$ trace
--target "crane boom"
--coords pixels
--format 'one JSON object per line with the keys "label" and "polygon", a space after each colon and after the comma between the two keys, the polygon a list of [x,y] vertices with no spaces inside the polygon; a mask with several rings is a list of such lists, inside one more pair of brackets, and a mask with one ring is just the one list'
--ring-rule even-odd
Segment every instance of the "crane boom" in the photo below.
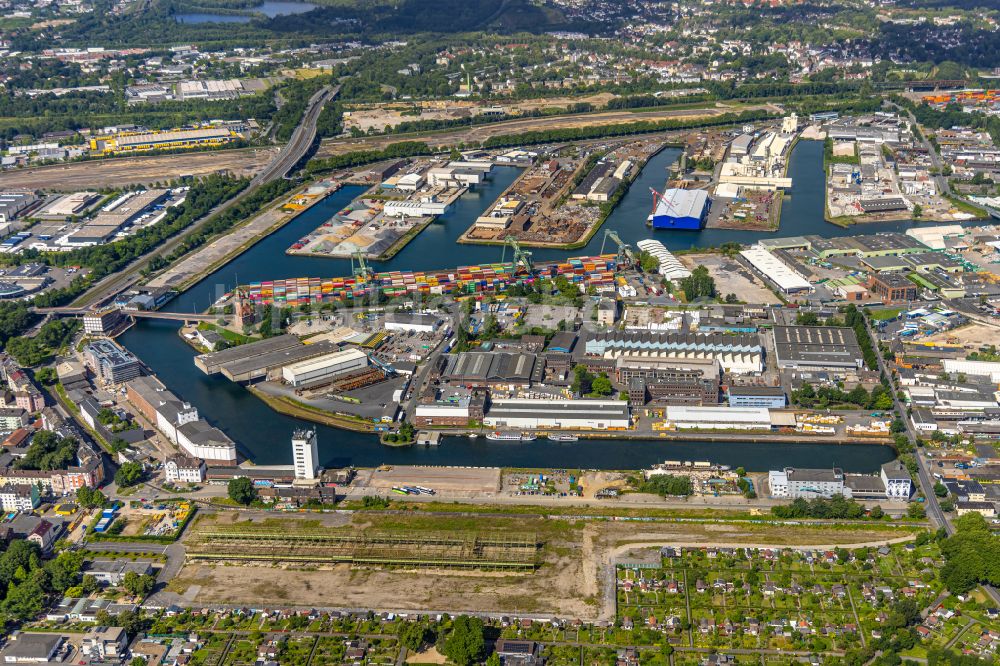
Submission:
{"label": "crane boom", "polygon": [[531,258],[531,252],[523,250],[516,239],[513,235],[507,235],[504,239],[505,244],[502,256],[502,262],[508,245],[512,248],[513,256],[512,261],[514,274],[517,274],[521,269],[525,273],[530,274],[534,271]]}
{"label": "crane boom", "polygon": [[601,254],[605,254],[605,245],[610,238],[617,246],[617,257],[619,265],[625,265],[630,266],[636,264],[636,258],[635,254],[630,246],[622,241],[617,232],[613,230],[605,230],[601,248]]}

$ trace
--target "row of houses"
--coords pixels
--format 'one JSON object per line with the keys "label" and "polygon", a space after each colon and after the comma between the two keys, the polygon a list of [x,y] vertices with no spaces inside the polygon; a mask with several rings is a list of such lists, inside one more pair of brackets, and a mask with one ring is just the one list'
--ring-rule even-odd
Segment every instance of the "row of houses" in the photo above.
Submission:
{"label": "row of houses", "polygon": [[[20,469],[15,466],[17,456],[5,456],[3,460],[4,464],[0,468],[0,488],[14,487],[14,493],[18,499],[11,498],[11,502],[25,502],[25,496],[31,497],[32,491],[18,487],[27,486],[55,495],[73,494],[81,487],[97,487],[104,481],[106,473],[102,454],[89,443],[80,439],[77,454],[76,464],[63,469],[53,470],[38,470]],[[37,507],[37,499],[31,500]],[[0,499],[5,494],[0,491]]]}

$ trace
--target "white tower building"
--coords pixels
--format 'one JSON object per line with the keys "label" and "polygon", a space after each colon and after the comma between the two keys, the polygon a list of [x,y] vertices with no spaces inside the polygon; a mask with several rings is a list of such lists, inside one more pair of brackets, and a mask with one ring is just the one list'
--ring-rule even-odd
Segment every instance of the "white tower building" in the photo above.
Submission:
{"label": "white tower building", "polygon": [[317,478],[318,458],[318,452],[316,432],[314,429],[300,429],[293,433],[292,441],[295,479],[300,480],[312,480]]}

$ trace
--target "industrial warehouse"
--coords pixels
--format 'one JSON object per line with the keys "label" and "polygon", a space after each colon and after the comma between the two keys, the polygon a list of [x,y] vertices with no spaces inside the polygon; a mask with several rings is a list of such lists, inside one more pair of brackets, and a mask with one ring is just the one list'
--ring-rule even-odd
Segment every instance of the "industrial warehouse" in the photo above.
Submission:
{"label": "industrial warehouse", "polygon": [[703,190],[688,190],[675,188],[666,190],[662,195],[657,195],[654,211],[650,217],[650,222],[653,229],[669,229],[698,230],[702,228],[710,203],[707,192]]}
{"label": "industrial warehouse", "polygon": [[736,374],[759,373],[762,368],[763,349],[757,336],[716,333],[638,333],[613,331],[598,333],[587,340],[585,346],[586,354],[611,358],[623,355],[631,355],[677,359],[713,359],[718,361],[725,371]]}
{"label": "industrial warehouse", "polygon": [[808,281],[766,249],[759,247],[754,247],[740,252],[740,256],[751,266],[753,270],[764,278],[784,294],[791,295],[809,292],[813,291],[813,287]]}
{"label": "industrial warehouse", "polygon": [[[262,380],[278,379],[282,377],[286,366],[293,366],[301,362],[330,354],[339,350],[337,345],[326,340],[307,345],[294,336],[286,335],[199,356],[195,360],[195,364],[206,374],[220,373],[233,382],[246,383]],[[291,376],[297,376],[294,370]]]}
{"label": "industrial warehouse", "polygon": [[98,136],[90,140],[90,148],[92,152],[106,155],[161,150],[220,146],[242,138],[240,135],[225,127],[211,127],[209,128],[187,129],[133,133],[125,132],[114,134]]}
{"label": "industrial warehouse", "polygon": [[624,430],[630,426],[629,406],[627,402],[606,400],[546,400],[515,399],[494,401],[484,419],[484,425],[488,427],[526,429],[542,429],[546,428],[596,430]]}
{"label": "industrial warehouse", "polygon": [[368,366],[369,360],[367,355],[356,349],[346,349],[288,365],[282,366],[282,378],[291,385],[295,387],[326,380],[347,373],[362,369]]}
{"label": "industrial warehouse", "polygon": [[125,386],[127,400],[171,442],[177,445],[190,456],[217,463],[234,463],[237,458],[235,443],[221,431],[200,419],[197,408],[179,398],[154,377],[141,376],[128,381]]}

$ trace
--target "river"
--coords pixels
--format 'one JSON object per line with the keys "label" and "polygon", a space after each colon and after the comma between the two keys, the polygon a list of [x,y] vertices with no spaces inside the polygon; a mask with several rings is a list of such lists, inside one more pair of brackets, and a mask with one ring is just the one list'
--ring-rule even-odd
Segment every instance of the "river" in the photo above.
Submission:
{"label": "river", "polygon": [[[325,466],[396,464],[484,465],[606,469],[640,468],[665,460],[708,460],[761,472],[786,465],[820,467],[836,465],[853,472],[871,472],[894,457],[891,448],[882,446],[790,443],[749,444],[651,440],[647,441],[585,440],[566,445],[542,441],[515,444],[447,437],[438,448],[389,449],[378,444],[374,437],[317,425],[321,461]],[[141,321],[118,340],[140,357],[169,388],[197,407],[204,418],[227,433],[248,457],[260,464],[287,464],[291,461],[290,434],[301,422],[272,411],[242,388],[219,376],[206,376],[193,365],[194,350],[178,337],[175,322]],[[165,309],[178,312],[201,312],[236,283],[292,277],[350,275],[349,260],[287,256],[283,250],[361,193],[363,188],[351,186],[341,189],[209,276],[168,304]],[[457,245],[454,241],[520,172],[514,167],[497,167],[489,181],[461,197],[449,213],[439,218],[390,261],[376,264],[378,270],[428,270],[500,260],[500,247]],[[779,236],[814,234],[834,236],[858,233],[825,222],[821,142],[800,141],[791,155],[789,174],[795,179],[790,198],[783,206]],[[680,157],[678,149],[666,149],[650,160],[604,226],[615,231],[630,245],[653,234],[645,224],[651,206],[649,188],[663,189],[667,168]],[[774,233],[703,230],[695,232],[659,232],[654,235],[670,249],[713,246],[728,241],[747,243]],[[599,231],[586,248],[572,252],[534,249],[534,258],[542,260],[599,253],[603,236]],[[906,229],[907,222],[864,226],[865,232]]]}
{"label": "river", "polygon": [[[257,15],[261,15],[271,18],[278,16],[304,13],[313,10],[317,5],[306,2],[275,0],[269,0],[259,5],[244,10]],[[254,16],[245,14],[186,13],[174,14],[174,19],[179,23],[195,24],[206,23],[249,23]]]}

